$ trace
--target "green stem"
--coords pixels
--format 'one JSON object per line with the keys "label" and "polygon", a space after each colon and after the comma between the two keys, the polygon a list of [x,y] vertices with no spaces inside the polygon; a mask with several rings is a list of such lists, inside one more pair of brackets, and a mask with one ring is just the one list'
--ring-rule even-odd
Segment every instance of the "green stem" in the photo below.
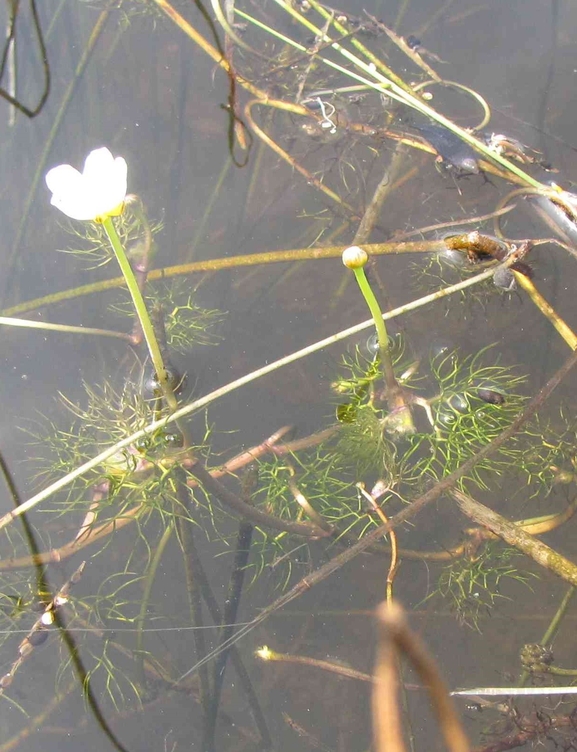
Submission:
{"label": "green stem", "polygon": [[377,300],[369,283],[363,268],[353,269],[357,282],[373,318],[377,334],[379,349],[388,353],[389,348],[388,341],[388,336],[385,323],[382,317],[382,312]]}
{"label": "green stem", "polygon": [[555,615],[540,643],[544,647],[552,644],[561,622],[567,611],[570,601],[574,595],[576,590],[574,586],[571,586],[563,598]]}
{"label": "green stem", "polygon": [[143,593],[138,616],[136,620],[136,642],[135,655],[137,663],[137,671],[141,687],[145,690],[147,685],[146,674],[144,666],[145,655],[144,648],[144,638],[143,629],[151,597],[152,589],[160,563],[166,547],[174,531],[174,522],[172,521],[164,531],[146,573]]}
{"label": "green stem", "polygon": [[416,432],[409,404],[395,376],[389,345],[388,336],[382,312],[364,271],[364,267],[368,259],[368,254],[358,246],[352,246],[343,252],[342,260],[345,266],[353,271],[361,292],[369,308],[376,329],[379,348],[380,366],[382,370],[386,391],[384,395],[389,411],[387,418],[387,431],[400,436]]}
{"label": "green stem", "polygon": [[[539,644],[544,647],[552,644],[556,635],[561,622],[566,613],[570,602],[574,595],[576,590],[575,586],[571,585],[562,600],[546,632],[543,636]],[[529,671],[523,669],[518,686],[524,687],[530,675]]]}
{"label": "green stem", "polygon": [[566,669],[558,667],[553,666],[549,666],[547,672],[548,673],[553,675],[562,676],[577,676],[577,669]]}
{"label": "green stem", "polygon": [[362,267],[352,269],[361,292],[366,302],[373,319],[377,335],[381,365],[385,382],[389,395],[395,395],[398,390],[398,383],[395,376],[390,354],[388,335],[385,322],[379,304]]}
{"label": "green stem", "polygon": [[115,254],[128,289],[138,318],[140,323],[157,378],[168,404],[171,409],[177,409],[177,401],[168,383],[168,377],[160,349],[144,299],[111,217],[107,216],[102,223]]}

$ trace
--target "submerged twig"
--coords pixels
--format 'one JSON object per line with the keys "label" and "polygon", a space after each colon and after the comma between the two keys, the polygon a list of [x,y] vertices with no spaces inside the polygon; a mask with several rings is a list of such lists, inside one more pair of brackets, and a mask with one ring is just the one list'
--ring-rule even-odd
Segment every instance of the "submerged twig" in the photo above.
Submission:
{"label": "submerged twig", "polygon": [[542,542],[532,537],[518,526],[461,491],[454,489],[451,493],[463,513],[478,524],[482,525],[490,530],[500,538],[526,555],[534,561],[571,584],[577,587],[577,565]]}
{"label": "submerged twig", "polygon": [[0,679],[0,696],[12,683],[15,675],[22,663],[30,657],[36,648],[44,643],[49,634],[48,628],[54,623],[56,613],[68,601],[70,591],[74,585],[79,582],[85,567],[86,562],[82,562],[67,581],[63,584],[44,607],[42,614],[38,617],[24,639],[19,643],[18,656],[13,662],[9,669]]}
{"label": "submerged twig", "polygon": [[[203,630],[204,622],[202,603],[202,587],[200,583],[202,567],[191,522],[179,516],[177,521],[180,545],[182,549],[186,586],[192,623],[195,628],[193,634],[194,650],[200,662],[208,654]],[[199,673],[200,685],[200,700],[203,712],[203,722],[206,730],[210,718],[213,688],[206,664]],[[189,504],[189,492],[186,486],[184,477],[180,477],[177,490],[179,502],[186,508]]]}
{"label": "submerged twig", "polygon": [[[234,559],[230,577],[229,586],[223,609],[223,624],[219,637],[219,644],[225,644],[231,636],[237,619],[246,568],[249,560],[253,531],[253,524],[246,522],[241,522],[238,529]],[[230,648],[224,648],[215,661],[212,682],[212,694],[211,701],[205,722],[203,749],[213,749],[217,718],[227,661],[230,653]],[[243,487],[243,498],[249,505],[253,490],[252,486],[256,468],[248,469],[248,481],[245,476]]]}
{"label": "submerged twig", "polygon": [[404,752],[397,696],[398,679],[397,672],[396,651],[405,655],[413,665],[428,689],[435,712],[448,749],[452,752],[469,752],[470,746],[445,684],[434,661],[417,635],[410,630],[402,609],[396,602],[381,605],[376,611],[381,630],[373,697],[373,704],[376,744],[379,752],[390,750],[394,752]]}

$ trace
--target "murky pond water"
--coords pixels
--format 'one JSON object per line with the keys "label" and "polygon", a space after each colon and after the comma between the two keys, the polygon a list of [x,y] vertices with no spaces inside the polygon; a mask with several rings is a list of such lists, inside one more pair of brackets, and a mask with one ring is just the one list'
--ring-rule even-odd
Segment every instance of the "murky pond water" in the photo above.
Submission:
{"label": "murky pond water", "polygon": [[[574,653],[572,606],[566,603],[557,634],[544,636],[569,587],[574,584],[575,378],[569,370],[556,386],[550,380],[576,347],[573,281],[577,140],[574,134],[577,12],[571,2],[347,2],[345,8],[308,9],[308,3],[237,1],[228,39],[221,21],[235,3],[97,2],[50,0],[40,6],[8,3],[2,10],[6,36],[0,94],[2,197],[2,358],[0,452],[5,479],[0,522],[0,751],[102,749],[141,751],[294,749],[363,750],[388,746],[372,736],[371,679],[378,640],[374,608],[392,594],[405,607],[410,626],[422,637],[450,688],[571,683]],[[477,711],[476,701],[455,700],[473,746],[512,748],[528,741],[575,746],[572,702],[539,696]],[[127,161],[129,199],[121,206],[96,206],[80,181],[64,185],[68,206],[90,205],[82,222],[51,206],[45,173],[63,163],[81,169],[88,154],[103,146]],[[420,674],[404,668],[403,724],[416,750],[444,744]],[[342,265],[341,252],[352,243],[368,250],[367,280],[383,312],[394,312],[375,346],[374,325],[332,337],[370,316],[354,274]],[[539,536],[564,560],[488,520],[483,504]],[[109,222],[125,250],[137,284],[130,295],[107,237]],[[399,308],[464,280],[470,287],[408,309]],[[527,676],[519,654],[525,644],[544,642]],[[510,271],[494,269],[520,248],[529,252]],[[451,495],[456,488],[474,498],[474,512]],[[7,316],[60,327],[25,328]],[[175,377],[168,387],[159,374],[168,364]],[[320,28],[339,44],[334,50],[316,34]],[[381,528],[392,516],[396,542]],[[391,566],[391,542],[399,547],[397,568]],[[282,358],[321,342],[285,364]]]}

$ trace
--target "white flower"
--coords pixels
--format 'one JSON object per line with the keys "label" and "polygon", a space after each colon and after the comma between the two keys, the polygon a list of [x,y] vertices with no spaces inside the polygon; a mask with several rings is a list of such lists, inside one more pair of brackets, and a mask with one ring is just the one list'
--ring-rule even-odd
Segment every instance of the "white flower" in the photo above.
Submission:
{"label": "white flower", "polygon": [[127,164],[124,158],[120,157],[115,158],[107,148],[101,148],[92,151],[86,159],[82,174],[70,165],[60,165],[50,170],[46,176],[46,184],[53,193],[51,203],[72,219],[83,220],[100,220],[108,216],[121,214],[127,190]]}

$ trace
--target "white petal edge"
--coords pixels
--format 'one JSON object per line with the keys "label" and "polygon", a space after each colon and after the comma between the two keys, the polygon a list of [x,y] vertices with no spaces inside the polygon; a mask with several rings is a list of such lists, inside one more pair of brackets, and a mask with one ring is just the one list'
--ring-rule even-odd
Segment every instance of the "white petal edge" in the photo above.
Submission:
{"label": "white petal edge", "polygon": [[66,193],[73,189],[77,189],[82,178],[80,172],[70,165],[63,164],[50,169],[45,177],[46,184],[53,194],[57,194]]}
{"label": "white petal edge", "polygon": [[51,203],[70,218],[72,219],[85,221],[94,220],[96,216],[92,206],[87,206],[85,197],[80,193],[75,196],[68,196],[64,197],[56,194],[52,195]]}
{"label": "white petal edge", "polygon": [[114,161],[114,157],[107,147],[101,147],[90,152],[85,161],[84,168],[82,173],[84,177],[90,180],[94,179],[98,180],[105,176],[112,174]]}

